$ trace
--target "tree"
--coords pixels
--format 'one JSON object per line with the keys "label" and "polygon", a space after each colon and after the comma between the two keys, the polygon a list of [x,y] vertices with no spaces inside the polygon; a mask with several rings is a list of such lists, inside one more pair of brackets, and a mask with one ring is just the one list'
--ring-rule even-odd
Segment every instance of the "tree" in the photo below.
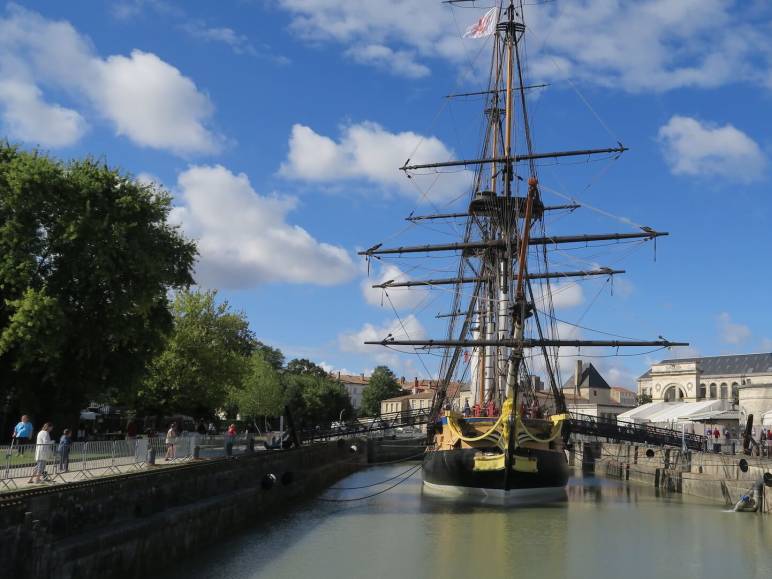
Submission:
{"label": "tree", "polygon": [[167,296],[170,288],[184,288],[193,282],[191,271],[196,254],[195,245],[168,223],[172,197],[165,191],[133,181],[129,176],[92,159],[63,163],[36,152],[29,153],[0,142],[0,383],[5,391],[8,412],[23,411],[36,415],[38,421],[78,411],[91,397],[113,401],[132,391],[140,382],[147,363],[157,354],[172,323]]}
{"label": "tree", "polygon": [[256,341],[256,349],[262,353],[265,360],[267,362],[276,370],[281,370],[284,364],[284,355],[280,350],[267,345],[259,341]]}
{"label": "tree", "polygon": [[326,424],[339,419],[341,412],[351,417],[352,409],[350,398],[343,385],[327,376],[322,377],[310,373],[302,374],[294,374],[284,373],[285,401],[297,422],[306,425]]}
{"label": "tree", "polygon": [[256,343],[243,313],[231,311],[227,301],[216,302],[217,291],[183,291],[178,293],[172,306],[174,327],[161,354],[152,361],[147,377],[138,395],[137,406],[149,412],[164,414],[182,413],[195,416],[210,415],[216,410],[224,407],[232,390],[240,387],[249,370],[250,357],[256,349]]}
{"label": "tree", "polygon": [[246,375],[243,381],[239,386],[231,388],[229,392],[230,403],[234,405],[242,415],[254,418],[265,416],[274,417],[283,414],[285,401],[285,391],[281,380],[281,376],[269,361],[267,361],[262,351],[256,351],[250,358]]}
{"label": "tree", "polygon": [[325,379],[329,378],[328,373],[321,367],[307,359],[293,359],[286,365],[286,371],[291,374],[304,375],[310,375]]}
{"label": "tree", "polygon": [[641,393],[636,396],[636,400],[638,405],[642,405],[647,403],[651,403],[653,401],[651,394]]}
{"label": "tree", "polygon": [[374,369],[367,385],[364,389],[362,395],[362,411],[365,416],[376,416],[380,414],[380,401],[397,396],[402,392],[401,388],[393,372],[387,366],[379,366]]}

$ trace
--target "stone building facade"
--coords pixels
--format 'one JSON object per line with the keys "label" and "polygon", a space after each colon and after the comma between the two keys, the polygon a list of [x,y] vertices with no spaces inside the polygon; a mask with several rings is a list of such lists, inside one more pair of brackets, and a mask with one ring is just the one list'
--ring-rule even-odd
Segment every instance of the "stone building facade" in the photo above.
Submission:
{"label": "stone building facade", "polygon": [[736,404],[742,424],[749,414],[754,414],[755,420],[758,424],[763,414],[772,409],[772,353],[750,354],[664,360],[654,365],[637,380],[639,394],[649,394],[654,402],[695,402],[705,400],[725,400],[728,409]]}

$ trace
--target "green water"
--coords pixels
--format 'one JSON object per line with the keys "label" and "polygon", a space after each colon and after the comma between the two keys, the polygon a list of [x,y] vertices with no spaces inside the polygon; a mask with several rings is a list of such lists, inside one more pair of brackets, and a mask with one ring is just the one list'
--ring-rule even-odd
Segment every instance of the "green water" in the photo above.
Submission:
{"label": "green water", "polygon": [[[332,503],[313,501],[269,523],[256,521],[253,529],[242,532],[178,565],[163,576],[182,579],[252,579],[345,578],[390,579],[434,577],[455,578],[477,577],[638,579],[667,578],[772,579],[772,516],[727,512],[720,506],[678,495],[662,496],[651,488],[609,480],[574,478],[570,481],[564,502],[547,506],[507,509],[458,504],[423,495],[419,473],[392,490],[362,502]],[[409,465],[370,468],[341,481],[337,486],[356,486],[381,481],[404,471]],[[351,498],[370,493],[375,489],[326,492],[324,497]]]}

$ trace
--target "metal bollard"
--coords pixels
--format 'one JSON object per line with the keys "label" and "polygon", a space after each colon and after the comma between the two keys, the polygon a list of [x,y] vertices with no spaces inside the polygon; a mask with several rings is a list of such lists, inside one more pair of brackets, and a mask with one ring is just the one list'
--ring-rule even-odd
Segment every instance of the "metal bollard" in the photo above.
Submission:
{"label": "metal bollard", "polygon": [[146,458],[146,464],[151,465],[155,465],[155,450],[152,445],[151,443],[148,447]]}

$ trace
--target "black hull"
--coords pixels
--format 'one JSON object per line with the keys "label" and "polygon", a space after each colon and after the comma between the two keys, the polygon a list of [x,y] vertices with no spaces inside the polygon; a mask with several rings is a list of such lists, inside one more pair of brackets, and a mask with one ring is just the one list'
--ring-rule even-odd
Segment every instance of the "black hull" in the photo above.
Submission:
{"label": "black hull", "polygon": [[537,472],[531,473],[511,470],[507,488],[505,488],[505,471],[474,471],[474,456],[480,450],[471,448],[440,451],[426,451],[423,463],[423,478],[425,483],[434,487],[443,487],[496,492],[505,494],[509,491],[520,491],[544,489],[564,489],[570,475],[565,454],[562,450],[542,450],[521,448],[515,451],[516,456],[525,456],[537,459]]}

